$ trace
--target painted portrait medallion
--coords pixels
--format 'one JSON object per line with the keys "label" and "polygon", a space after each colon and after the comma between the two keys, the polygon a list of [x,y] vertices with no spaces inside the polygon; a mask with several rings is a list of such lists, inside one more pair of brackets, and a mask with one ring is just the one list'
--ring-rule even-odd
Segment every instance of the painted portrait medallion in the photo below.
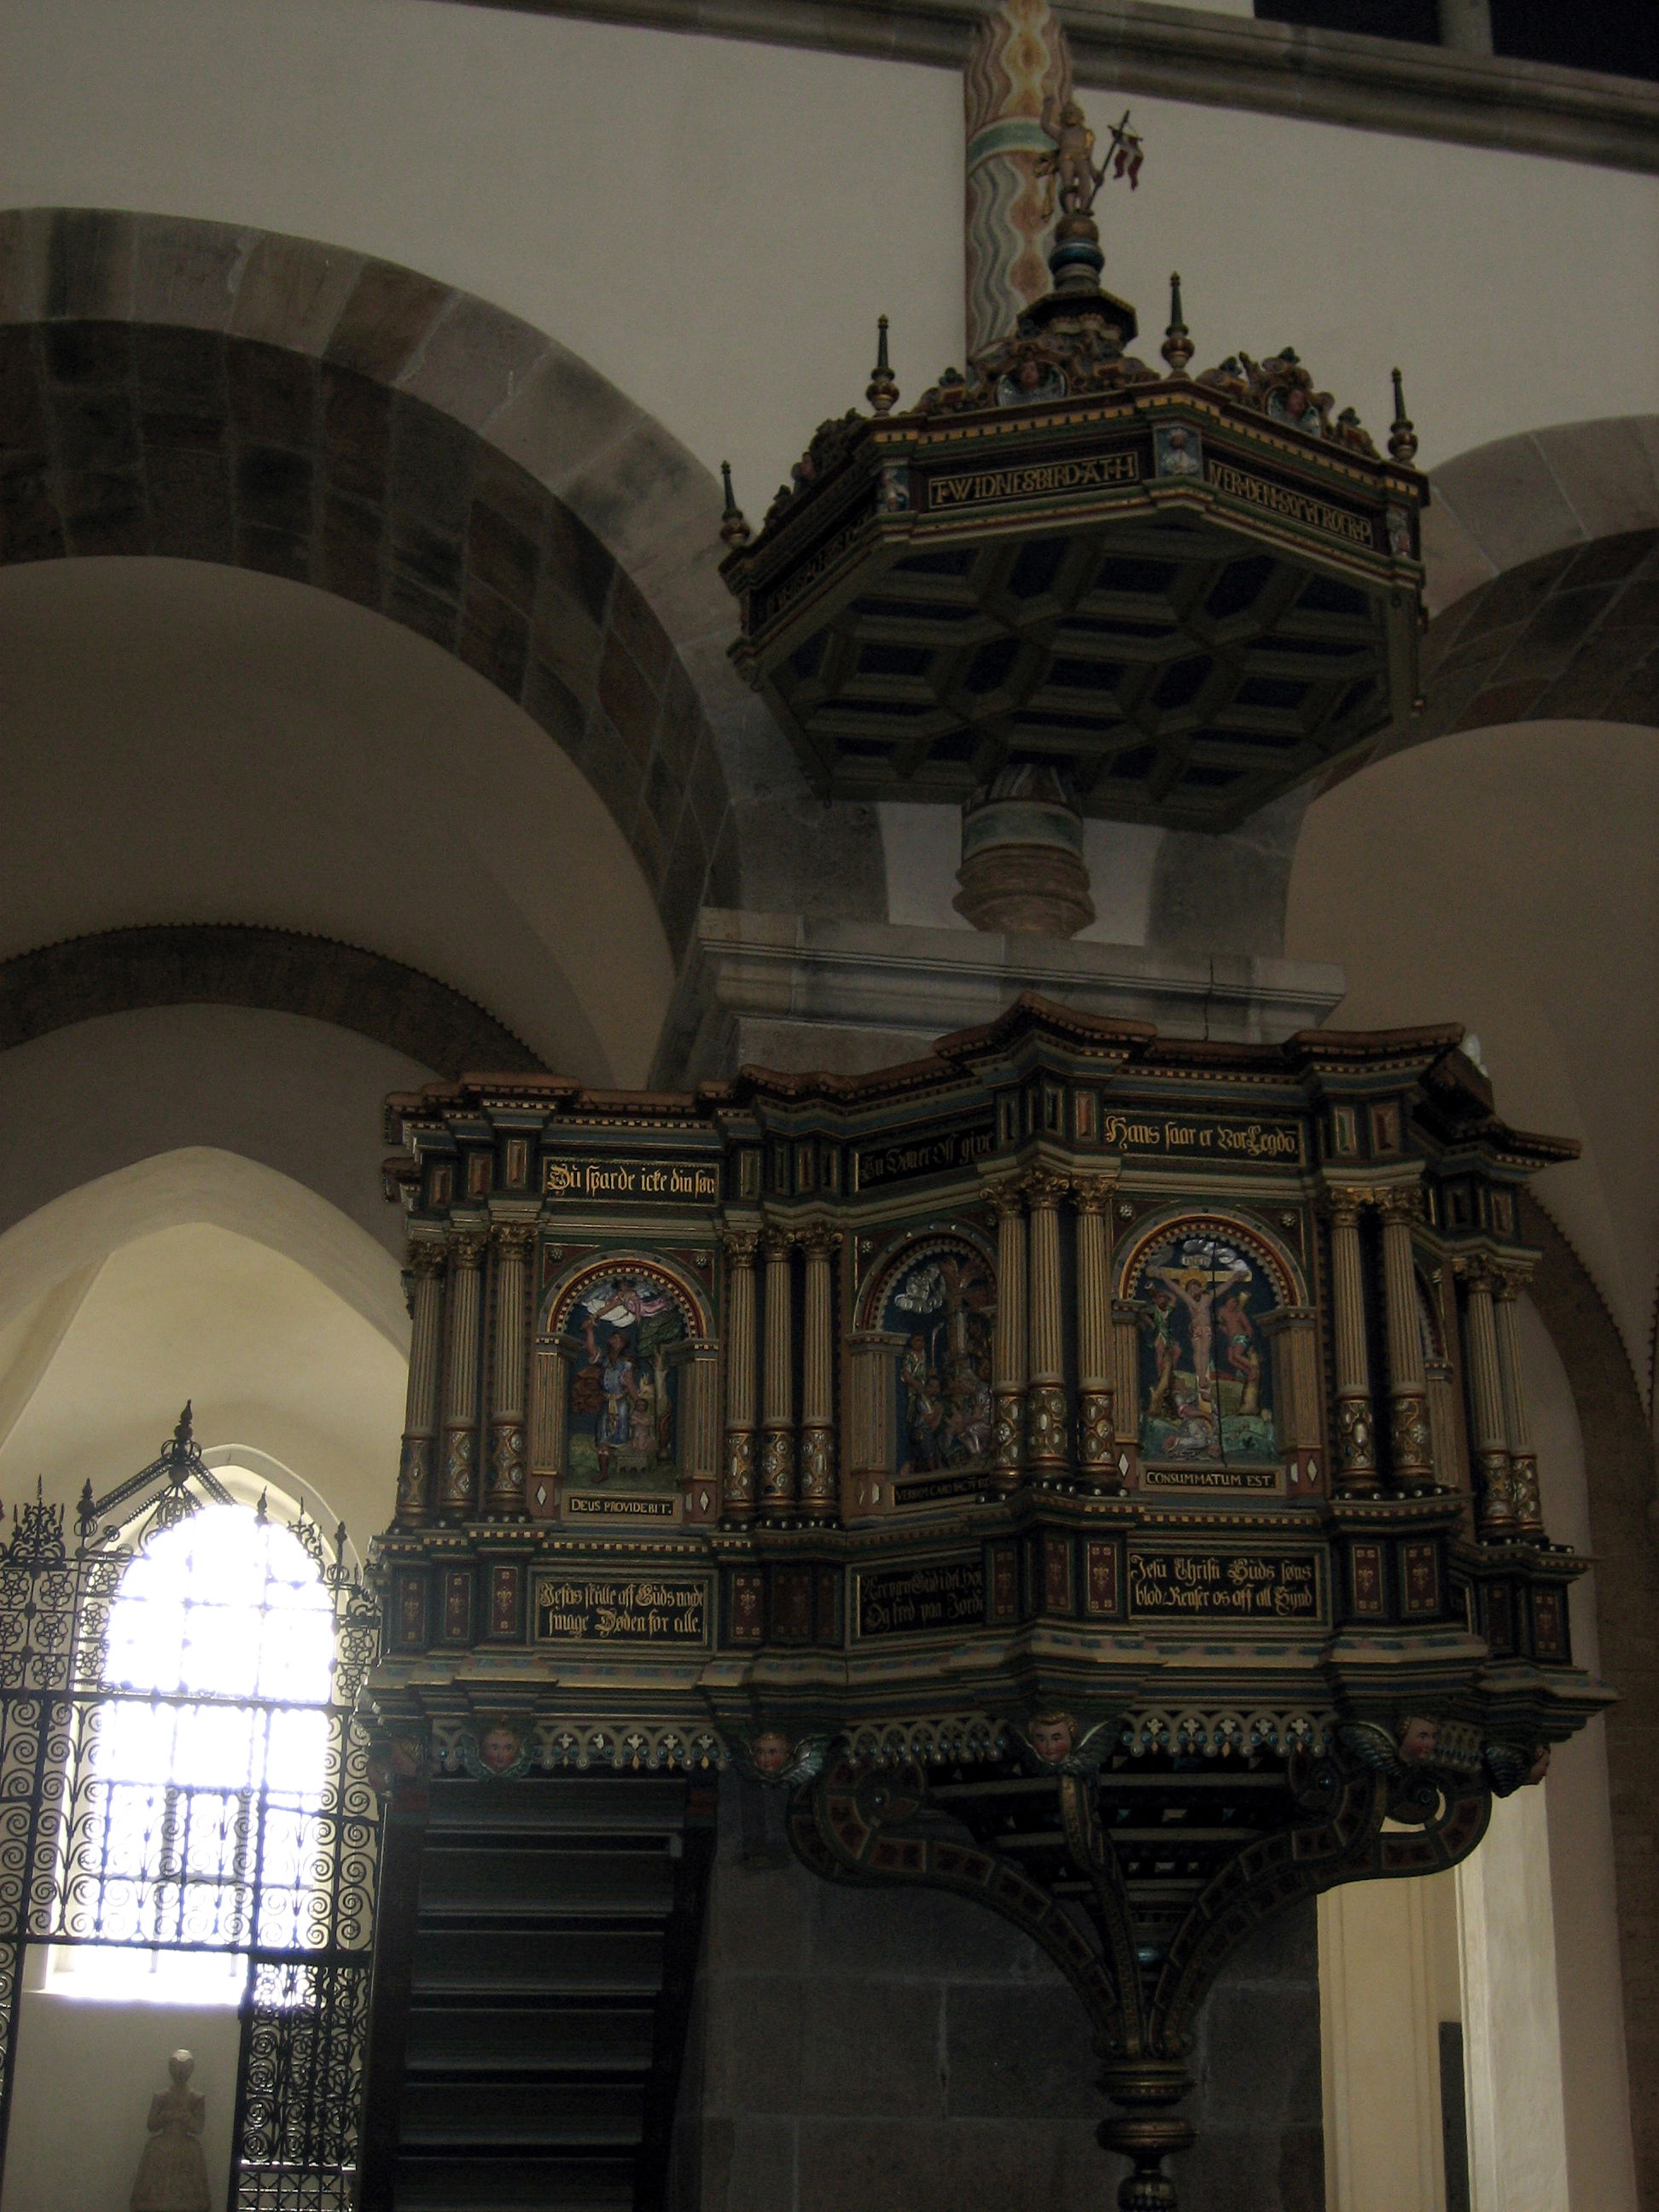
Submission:
{"label": "painted portrait medallion", "polygon": [[1140,1255],[1129,1292],[1141,1308],[1141,1448],[1148,1462],[1260,1466],[1277,1462],[1279,1454],[1273,1411],[1270,1361],[1261,1319],[1283,1301],[1261,1252],[1247,1236],[1225,1223],[1175,1224],[1168,1237],[1152,1244]]}
{"label": "painted portrait medallion", "polygon": [[677,1486],[677,1430],[681,1365],[672,1354],[689,1333],[680,1301],[668,1283],[648,1269],[617,1269],[580,1283],[563,1315],[561,1332],[567,1367],[566,1480],[575,1486],[671,1490]]}
{"label": "painted portrait medallion", "polygon": [[964,1241],[934,1243],[909,1256],[890,1277],[882,1305],[881,1328],[904,1340],[896,1364],[898,1471],[902,1476],[980,1466],[989,1453],[992,1427],[992,1343],[995,1309],[994,1279],[986,1259]]}

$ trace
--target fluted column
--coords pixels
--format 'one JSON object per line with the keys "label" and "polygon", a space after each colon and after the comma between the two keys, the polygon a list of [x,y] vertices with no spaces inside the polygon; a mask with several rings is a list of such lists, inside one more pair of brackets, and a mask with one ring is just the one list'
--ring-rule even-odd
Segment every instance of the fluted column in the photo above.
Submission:
{"label": "fluted column", "polygon": [[1518,1297],[1528,1277],[1524,1269],[1505,1266],[1495,1270],[1494,1309],[1498,1370],[1510,1466],[1510,1495],[1518,1534],[1540,1536],[1543,1533],[1535,1450],[1531,1437],[1518,1328]]}
{"label": "fluted column", "polygon": [[1261,1317],[1261,1328],[1271,1346],[1274,1419],[1281,1449],[1285,1458],[1288,1488],[1293,1495],[1319,1489],[1322,1454],[1316,1310],[1310,1306],[1276,1308]]}
{"label": "fluted column", "polygon": [[755,1427],[756,1297],[755,1262],[759,1239],[752,1231],[728,1231],[722,1239],[726,1260],[726,1416],[722,1516],[729,1523],[751,1523],[756,1513]]}
{"label": "fluted column", "polygon": [[1069,1472],[1069,1424],[1063,1367],[1059,1208],[1069,1186],[1066,1178],[1048,1170],[1037,1168],[1024,1179],[1030,1210],[1029,1221],[1030,1370],[1027,1401],[1027,1470],[1041,1477]]}
{"label": "fluted column", "polygon": [[681,1486],[688,1522],[714,1522],[719,1514],[720,1412],[717,1386],[719,1346],[714,1339],[691,1338],[685,1340],[681,1353],[680,1382],[683,1405],[680,1464]]}
{"label": "fluted column", "polygon": [[477,1433],[479,1410],[481,1267],[488,1239],[481,1233],[467,1232],[455,1238],[450,1248],[447,1357],[445,1387],[444,1455],[441,1501],[445,1514],[463,1517],[476,1510],[477,1500]]}
{"label": "fluted column", "polygon": [[1077,1216],[1077,1340],[1079,1365],[1078,1454],[1084,1479],[1096,1491],[1115,1492],[1124,1487],[1117,1468],[1114,1427],[1112,1315],[1109,1255],[1109,1216],[1113,1188],[1109,1177],[1092,1176],[1080,1178],[1073,1187]]}
{"label": "fluted column", "polygon": [[1327,1201],[1331,1235],[1333,1318],[1337,1428],[1335,1488],[1338,1493],[1370,1491],[1376,1483],[1376,1462],[1358,1218],[1365,1194],[1340,1189],[1330,1193]]}
{"label": "fluted column", "polygon": [[433,1510],[434,1455],[438,1425],[445,1245],[436,1239],[425,1239],[411,1243],[408,1261],[413,1279],[410,1357],[406,1402],[406,1419],[398,1475],[397,1518],[400,1525],[416,1525],[430,1520]]}
{"label": "fluted column", "polygon": [[759,1508],[762,1520],[778,1522],[794,1518],[797,1472],[793,1401],[792,1231],[781,1226],[772,1226],[762,1237],[762,1249],[766,1263],[764,1291],[762,1432]]}
{"label": "fluted column", "polygon": [[837,1518],[836,1507],[833,1389],[834,1352],[833,1267],[835,1255],[842,1241],[840,1231],[816,1224],[804,1232],[801,1241],[805,1260],[799,1482],[800,1517],[807,1522],[826,1523]]}
{"label": "fluted column", "polygon": [[1494,1272],[1489,1261],[1475,1256],[1457,1263],[1466,1285],[1464,1316],[1466,1358],[1479,1489],[1478,1528],[1480,1536],[1506,1537],[1516,1534],[1516,1516],[1511,1493],[1506,1424],[1493,1310]]}
{"label": "fluted column", "polygon": [[1389,1366],[1392,1475],[1396,1486],[1409,1492],[1433,1486],[1435,1477],[1428,1412],[1421,1324],[1413,1259],[1413,1225],[1421,1212],[1421,1193],[1416,1186],[1394,1187],[1377,1194],[1382,1227],[1386,1330]]}
{"label": "fluted column", "polygon": [[1111,1302],[1113,1393],[1112,1418],[1115,1443],[1113,1463],[1121,1487],[1133,1487],[1139,1481],[1141,1413],[1140,1376],[1141,1306],[1133,1299],[1115,1297]]}
{"label": "fluted column", "polygon": [[520,1518],[525,1511],[525,1399],[527,1328],[526,1288],[526,1260],[534,1231],[527,1224],[508,1222],[495,1228],[495,1325],[491,1376],[489,1465],[486,1510],[490,1517]]}
{"label": "fluted column", "polygon": [[1024,1461],[1026,1331],[1026,1251],[1024,1200],[1017,1185],[1005,1182],[992,1187],[989,1194],[998,1221],[998,1294],[994,1345],[994,1423],[992,1488],[1006,1495],[1019,1486]]}

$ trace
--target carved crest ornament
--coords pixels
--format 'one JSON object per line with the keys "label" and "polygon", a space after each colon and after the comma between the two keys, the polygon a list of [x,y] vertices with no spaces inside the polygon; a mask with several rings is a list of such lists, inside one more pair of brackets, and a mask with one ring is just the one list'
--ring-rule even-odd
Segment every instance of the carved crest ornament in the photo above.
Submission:
{"label": "carved crest ornament", "polygon": [[1105,288],[1094,197],[1109,175],[1137,180],[1143,153],[1126,113],[1099,164],[1080,108],[1048,100],[1034,170],[1056,213],[1048,264],[1051,289],[902,409],[883,316],[867,413],[823,422],[753,534],[727,485],[723,573],[740,610],[733,659],[793,736],[808,774],[823,793],[862,799],[965,800],[1013,763],[1054,770],[1076,789],[1085,814],[1223,831],[1415,710],[1423,598],[1419,516],[1429,500],[1398,370],[1387,456],[1288,347],[1259,360],[1241,350],[1194,377],[1179,276],[1172,276],[1161,369],[1135,357],[1136,309]]}

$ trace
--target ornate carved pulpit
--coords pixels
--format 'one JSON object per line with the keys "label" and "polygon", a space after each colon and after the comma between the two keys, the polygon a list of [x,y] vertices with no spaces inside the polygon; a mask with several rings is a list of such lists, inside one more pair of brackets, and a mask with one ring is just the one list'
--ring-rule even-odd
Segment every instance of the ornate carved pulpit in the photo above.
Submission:
{"label": "ornate carved pulpit", "polygon": [[1071,1981],[1092,2027],[1113,2114],[1100,2140],[1133,2161],[1121,2205],[1169,2206],[1194,2014],[1227,1954],[1268,1914],[1337,1884],[1449,1868],[1480,1843],[1494,1797],[1525,1784],[1605,1696],[1572,1662],[1566,1595],[1584,1564],[1544,1531],[1515,1305],[1532,1260],[1516,1230],[1526,1177],[1573,1148],[1507,1127],[1455,1030],[1301,1035],[1273,1047],[1182,1042],[1027,998],[988,1028],[944,1039],[931,1058],[854,1080],[753,1072],[688,1095],[597,1093],[547,1078],[474,1079],[392,1100],[392,1178],[408,1208],[414,1346],[397,1520],[377,1547],[386,1648],[372,1690],[391,1765],[407,1775],[561,1776],[614,1769],[706,1775],[730,1762],[787,1791],[794,1850],[826,1881],[951,1889],[1018,1923]]}

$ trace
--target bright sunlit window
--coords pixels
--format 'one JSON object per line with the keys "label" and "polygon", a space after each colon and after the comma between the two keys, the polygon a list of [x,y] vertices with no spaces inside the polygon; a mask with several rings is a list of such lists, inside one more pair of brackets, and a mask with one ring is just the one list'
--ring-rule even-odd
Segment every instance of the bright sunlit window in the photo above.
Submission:
{"label": "bright sunlit window", "polygon": [[313,1560],[291,1531],[240,1505],[210,1505],[151,1538],[125,1571],[110,1612],[104,1678],[108,1694],[94,1710],[90,1756],[82,1762],[83,1802],[73,1809],[64,1875],[66,1928],[91,1942],[57,1948],[52,1984],[68,1995],[177,2002],[236,2002],[246,1981],[247,1948],[301,1942],[309,1914],[328,1742],[327,1714],[334,1651],[332,1608]]}

